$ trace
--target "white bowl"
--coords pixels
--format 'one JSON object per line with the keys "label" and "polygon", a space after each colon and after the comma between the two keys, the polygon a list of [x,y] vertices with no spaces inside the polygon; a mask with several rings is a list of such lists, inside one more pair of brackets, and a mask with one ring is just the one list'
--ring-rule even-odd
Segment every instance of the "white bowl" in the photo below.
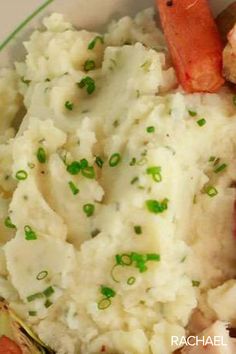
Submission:
{"label": "white bowl", "polygon": [[[0,50],[0,66],[9,66],[17,59],[22,57],[24,52],[22,42],[30,33],[33,29],[40,25],[41,19],[46,15],[52,12],[61,12],[75,25],[81,28],[102,30],[103,26],[110,20],[115,17],[120,17],[126,15],[132,15],[140,10],[154,5],[155,0],[29,0],[6,0],[0,2],[0,47],[16,28],[30,16],[37,9],[43,5],[47,6],[42,10],[21,29],[18,33],[4,48]],[[232,2],[234,0],[210,0],[211,6],[215,14]],[[194,2],[195,0],[188,0]]]}

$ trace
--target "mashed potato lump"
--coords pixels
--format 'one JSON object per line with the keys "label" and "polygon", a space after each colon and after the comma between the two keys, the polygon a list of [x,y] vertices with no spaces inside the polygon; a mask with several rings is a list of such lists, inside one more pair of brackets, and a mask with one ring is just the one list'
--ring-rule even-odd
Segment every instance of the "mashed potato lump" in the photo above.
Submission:
{"label": "mashed potato lump", "polygon": [[170,354],[177,348],[171,345],[170,336],[183,336],[192,313],[198,307],[209,320],[236,321],[236,315],[232,303],[236,293],[236,262],[235,241],[232,235],[235,192],[233,185],[236,174],[236,109],[230,92],[224,87],[219,94],[186,94],[178,85],[161,32],[156,28],[152,10],[145,10],[133,19],[126,17],[109,25],[106,35],[76,29],[59,14],[53,14],[44,20],[44,30],[34,32],[28,41],[24,43],[27,53],[24,61],[16,63],[15,69],[2,69],[0,76],[0,295],[9,302],[11,308],[30,325],[43,342],[60,354],[96,354],[100,353],[145,354]]}

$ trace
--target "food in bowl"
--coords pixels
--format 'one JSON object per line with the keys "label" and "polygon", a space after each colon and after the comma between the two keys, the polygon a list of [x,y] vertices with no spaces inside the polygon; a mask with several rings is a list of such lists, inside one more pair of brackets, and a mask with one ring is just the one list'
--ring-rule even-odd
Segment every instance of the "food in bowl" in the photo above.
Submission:
{"label": "food in bowl", "polygon": [[[153,10],[148,9],[133,18],[127,17],[111,23],[104,35],[74,28],[61,14],[54,14],[44,19],[44,29],[35,31],[24,45],[27,53],[24,61],[15,63],[15,69],[2,69],[0,80],[1,113],[0,177],[1,199],[0,295],[2,299],[0,315],[0,347],[15,354],[28,353],[88,354],[92,353],[169,354],[182,347],[184,338],[191,334],[221,335],[228,348],[233,350],[234,341],[229,336],[226,325],[235,326],[236,258],[236,241],[233,236],[236,164],[236,97],[225,85],[215,93],[186,93],[179,84],[161,31],[156,27]],[[182,353],[192,349],[186,345]]]}

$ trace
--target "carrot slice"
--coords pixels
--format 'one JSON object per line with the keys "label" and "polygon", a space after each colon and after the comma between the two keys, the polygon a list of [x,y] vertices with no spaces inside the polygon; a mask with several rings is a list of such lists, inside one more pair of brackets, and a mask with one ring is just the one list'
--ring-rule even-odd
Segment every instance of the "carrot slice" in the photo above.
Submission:
{"label": "carrot slice", "polygon": [[210,11],[207,0],[156,0],[157,6],[159,10],[161,21],[177,75],[180,82],[184,89],[188,92],[214,92],[218,90],[224,82],[221,72],[222,70],[222,43],[213,17]]}
{"label": "carrot slice", "polygon": [[2,336],[0,339],[0,354],[22,354],[22,351],[16,343],[7,337],[6,336]]}

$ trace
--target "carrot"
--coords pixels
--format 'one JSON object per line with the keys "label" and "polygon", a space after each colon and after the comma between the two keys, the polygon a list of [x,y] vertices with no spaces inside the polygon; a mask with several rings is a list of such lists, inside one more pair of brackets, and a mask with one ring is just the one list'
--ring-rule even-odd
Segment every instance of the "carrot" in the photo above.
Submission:
{"label": "carrot", "polygon": [[2,336],[0,339],[0,354],[22,354],[22,351],[16,343],[7,337],[6,336]]}
{"label": "carrot", "polygon": [[162,25],[179,81],[183,87],[188,92],[215,92],[225,83],[221,73],[222,69],[222,43],[215,23],[206,0],[156,0],[157,6],[159,10]]}

